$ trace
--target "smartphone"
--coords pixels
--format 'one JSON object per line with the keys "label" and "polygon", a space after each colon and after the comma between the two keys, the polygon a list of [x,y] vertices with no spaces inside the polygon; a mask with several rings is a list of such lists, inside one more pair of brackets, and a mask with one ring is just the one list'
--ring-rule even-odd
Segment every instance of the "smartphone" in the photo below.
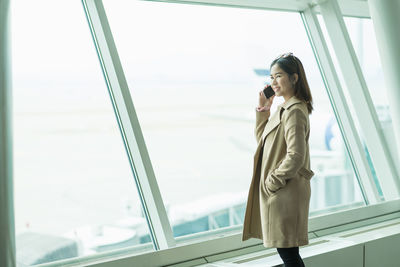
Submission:
{"label": "smartphone", "polygon": [[264,94],[265,95],[267,99],[274,95],[275,93],[270,84],[268,87],[263,90]]}

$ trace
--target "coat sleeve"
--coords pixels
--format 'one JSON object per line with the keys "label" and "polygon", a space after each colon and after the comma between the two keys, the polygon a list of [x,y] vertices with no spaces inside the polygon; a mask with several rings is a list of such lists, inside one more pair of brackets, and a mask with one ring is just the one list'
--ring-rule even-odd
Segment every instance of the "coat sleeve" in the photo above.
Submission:
{"label": "coat sleeve", "polygon": [[288,111],[284,126],[284,137],[286,142],[287,148],[286,154],[280,165],[269,174],[267,178],[266,185],[269,190],[273,191],[273,192],[286,185],[286,180],[294,177],[303,164],[305,159],[306,149],[306,135],[307,119],[305,114],[299,109],[293,109]]}
{"label": "coat sleeve", "polygon": [[259,143],[260,140],[266,124],[267,124],[270,115],[270,111],[266,111],[262,112],[256,110],[256,120],[255,135],[257,143]]}

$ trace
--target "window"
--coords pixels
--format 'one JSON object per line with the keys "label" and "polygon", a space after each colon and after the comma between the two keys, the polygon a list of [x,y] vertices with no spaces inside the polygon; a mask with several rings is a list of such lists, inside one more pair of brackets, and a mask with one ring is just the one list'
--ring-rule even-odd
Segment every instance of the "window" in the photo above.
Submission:
{"label": "window", "polygon": [[[357,206],[364,205],[357,180],[355,176],[316,63],[299,14],[295,13],[140,1],[105,1],[104,5],[113,35],[134,103],[175,237],[181,237],[191,234],[242,224],[249,185],[251,181],[253,155],[256,147],[253,131],[258,92],[265,85],[269,64],[280,53],[290,51],[302,59],[314,97],[315,109],[311,117],[311,135],[310,139],[312,168],[316,174],[312,180],[312,197],[310,211],[311,216],[318,215]],[[283,100],[276,97],[272,113]],[[278,27],[271,27],[278,19],[286,21]]]}
{"label": "window", "polygon": [[[356,18],[350,17],[345,17],[344,20],[352,42],[366,81],[367,83],[372,102],[373,102],[376,110],[382,131],[388,144],[394,144],[395,142],[394,132],[389,105],[388,97],[381,64],[377,46],[376,37],[371,19]],[[398,153],[394,145],[389,145],[390,152],[394,162],[400,162],[398,158]],[[376,178],[376,183],[378,187],[380,194],[383,194],[378,181]],[[398,164],[395,164],[397,168],[399,168]]]}
{"label": "window", "polygon": [[142,213],[139,197],[101,70],[82,6],[79,1],[61,1],[39,0],[37,1],[13,1],[12,12],[13,75],[14,125],[15,200],[17,259],[19,265],[27,266],[64,259],[94,254],[105,251],[136,246],[146,250],[152,249],[148,233],[147,223]]}
{"label": "window", "polygon": [[[345,24],[362,71],[368,87],[370,96],[373,103],[380,122],[381,129],[388,144],[394,143],[395,139],[386,91],[381,64],[377,48],[375,35],[371,19],[367,19],[348,17],[344,17]],[[361,129],[359,119],[351,101],[349,101],[349,109],[356,124],[357,131],[359,132],[374,180],[378,191],[382,199],[384,199],[382,188],[374,167],[369,150],[365,142],[364,132]],[[340,69],[338,61],[332,46],[332,43],[327,32],[322,16],[318,16],[325,37],[340,79],[346,99],[350,99],[349,92]],[[389,146],[390,152],[394,162],[398,162],[398,156],[394,146]]]}

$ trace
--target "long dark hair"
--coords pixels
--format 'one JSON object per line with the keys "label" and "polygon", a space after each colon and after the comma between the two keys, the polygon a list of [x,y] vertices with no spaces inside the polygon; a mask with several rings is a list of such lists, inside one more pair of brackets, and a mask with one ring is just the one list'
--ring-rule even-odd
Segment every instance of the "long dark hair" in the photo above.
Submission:
{"label": "long dark hair", "polygon": [[297,57],[290,54],[286,56],[282,56],[274,60],[270,66],[270,70],[276,63],[284,71],[290,76],[296,73],[298,74],[298,80],[295,85],[294,95],[298,98],[304,101],[307,105],[308,113],[311,114],[313,109],[313,102],[311,92],[307,80],[303,66],[301,62]]}

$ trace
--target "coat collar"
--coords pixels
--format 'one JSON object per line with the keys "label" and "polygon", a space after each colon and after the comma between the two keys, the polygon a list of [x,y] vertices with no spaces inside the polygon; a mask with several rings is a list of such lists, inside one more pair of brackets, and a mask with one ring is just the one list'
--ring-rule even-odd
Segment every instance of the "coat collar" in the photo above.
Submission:
{"label": "coat collar", "polygon": [[281,120],[281,114],[283,110],[283,109],[287,109],[291,106],[297,103],[301,103],[303,101],[294,96],[294,95],[284,103],[277,106],[277,110],[271,117],[269,121],[266,125],[262,136],[262,144],[264,144],[266,136],[280,124]]}
{"label": "coat collar", "polygon": [[278,104],[278,109],[281,108],[286,109],[293,105],[293,104],[300,103],[303,101],[301,100],[294,95],[293,96],[286,101],[286,102],[279,105]]}

